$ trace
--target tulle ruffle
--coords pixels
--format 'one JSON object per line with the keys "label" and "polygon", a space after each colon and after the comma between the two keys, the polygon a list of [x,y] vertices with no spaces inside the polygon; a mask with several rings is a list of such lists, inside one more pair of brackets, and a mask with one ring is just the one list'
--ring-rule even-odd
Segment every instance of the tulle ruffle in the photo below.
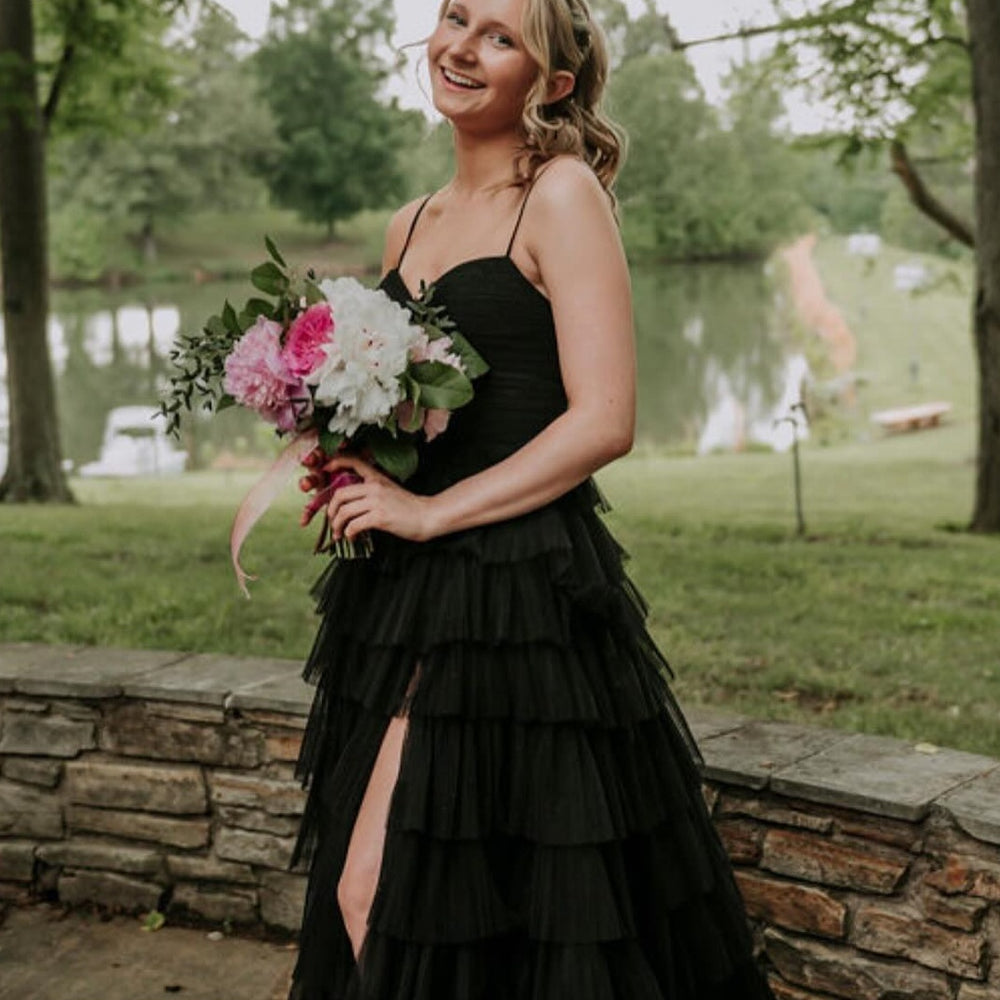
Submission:
{"label": "tulle ruffle", "polygon": [[[604,502],[591,483],[530,515],[419,545],[380,535],[372,560],[332,564],[315,589],[323,620],[304,674],[317,688],[296,772],[310,792],[291,867],[308,865],[310,876],[291,1000],[716,1000],[756,1000],[770,996],[752,960],[749,933],[725,855],[702,804],[695,745],[669,689],[670,670],[644,629],[645,605],[622,570],[623,553],[594,511]],[[382,867],[363,953],[355,964],[338,907],[336,889],[354,822],[388,719],[405,711],[410,720],[389,817]]]}

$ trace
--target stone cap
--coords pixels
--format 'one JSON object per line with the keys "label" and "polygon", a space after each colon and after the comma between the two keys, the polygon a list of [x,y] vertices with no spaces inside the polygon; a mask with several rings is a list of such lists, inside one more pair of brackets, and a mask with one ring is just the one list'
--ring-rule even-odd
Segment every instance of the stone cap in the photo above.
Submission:
{"label": "stone cap", "polygon": [[[687,713],[704,758],[704,776],[711,781],[773,792],[806,801],[858,810],[886,817],[919,823],[935,808],[950,814],[961,828],[978,839],[1000,844],[1000,761],[984,756],[881,736],[801,726],[789,723],[757,721],[691,710]],[[726,726],[727,717],[737,724]]]}
{"label": "stone cap", "polygon": [[0,693],[97,699],[125,697],[225,707],[234,706],[259,708],[308,715],[313,691],[301,680],[302,664],[297,661],[160,651],[16,643],[0,645]]}
{"label": "stone cap", "polygon": [[[1000,761],[984,756],[889,738],[691,709],[685,713],[704,756],[704,778],[713,782],[772,792],[806,801],[848,808],[917,823],[935,809],[950,815],[961,828],[979,840],[1000,844]],[[124,697],[161,700],[307,716],[314,690],[302,680],[302,664],[298,661],[176,652],[15,643],[0,645],[0,694],[98,699]]]}

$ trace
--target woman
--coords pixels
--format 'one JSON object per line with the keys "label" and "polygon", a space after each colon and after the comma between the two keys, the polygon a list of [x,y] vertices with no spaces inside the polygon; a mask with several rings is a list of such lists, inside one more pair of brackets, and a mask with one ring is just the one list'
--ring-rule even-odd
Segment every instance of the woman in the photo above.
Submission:
{"label": "woman", "polygon": [[358,458],[340,457],[329,468],[352,468],[363,481],[338,491],[327,512],[335,538],[375,532],[375,556],[332,566],[317,588],[323,620],[305,675],[318,687],[297,769],[311,789],[293,864],[309,859],[310,878],[292,995],[295,1000],[746,1000],[771,996],[753,962],[745,918],[726,858],[702,805],[694,745],[667,686],[669,670],[644,629],[642,601],[622,572],[621,552],[594,512],[601,501],[589,476],[632,446],[635,385],[629,281],[610,194],[621,153],[618,135],[599,110],[607,63],[604,42],[583,0],[445,0],[427,50],[434,103],[453,125],[457,172],[446,188],[401,209],[388,227],[382,288],[403,303],[432,281],[436,299],[492,366],[445,433],[423,448],[418,474],[404,489]]}

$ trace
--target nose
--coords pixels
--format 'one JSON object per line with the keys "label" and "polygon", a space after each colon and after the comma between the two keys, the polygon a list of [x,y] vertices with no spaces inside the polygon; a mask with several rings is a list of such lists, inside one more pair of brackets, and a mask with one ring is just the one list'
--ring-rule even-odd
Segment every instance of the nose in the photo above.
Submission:
{"label": "nose", "polygon": [[455,34],[452,38],[448,47],[449,54],[455,59],[468,64],[476,61],[475,43],[470,31],[463,31]]}

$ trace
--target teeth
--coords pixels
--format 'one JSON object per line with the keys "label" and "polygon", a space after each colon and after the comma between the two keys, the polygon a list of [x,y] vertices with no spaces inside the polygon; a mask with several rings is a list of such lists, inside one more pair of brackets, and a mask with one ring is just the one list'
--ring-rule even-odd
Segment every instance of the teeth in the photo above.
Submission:
{"label": "teeth", "polygon": [[445,76],[449,81],[458,85],[473,88],[477,88],[481,86],[479,82],[450,70],[444,67],[443,72]]}

